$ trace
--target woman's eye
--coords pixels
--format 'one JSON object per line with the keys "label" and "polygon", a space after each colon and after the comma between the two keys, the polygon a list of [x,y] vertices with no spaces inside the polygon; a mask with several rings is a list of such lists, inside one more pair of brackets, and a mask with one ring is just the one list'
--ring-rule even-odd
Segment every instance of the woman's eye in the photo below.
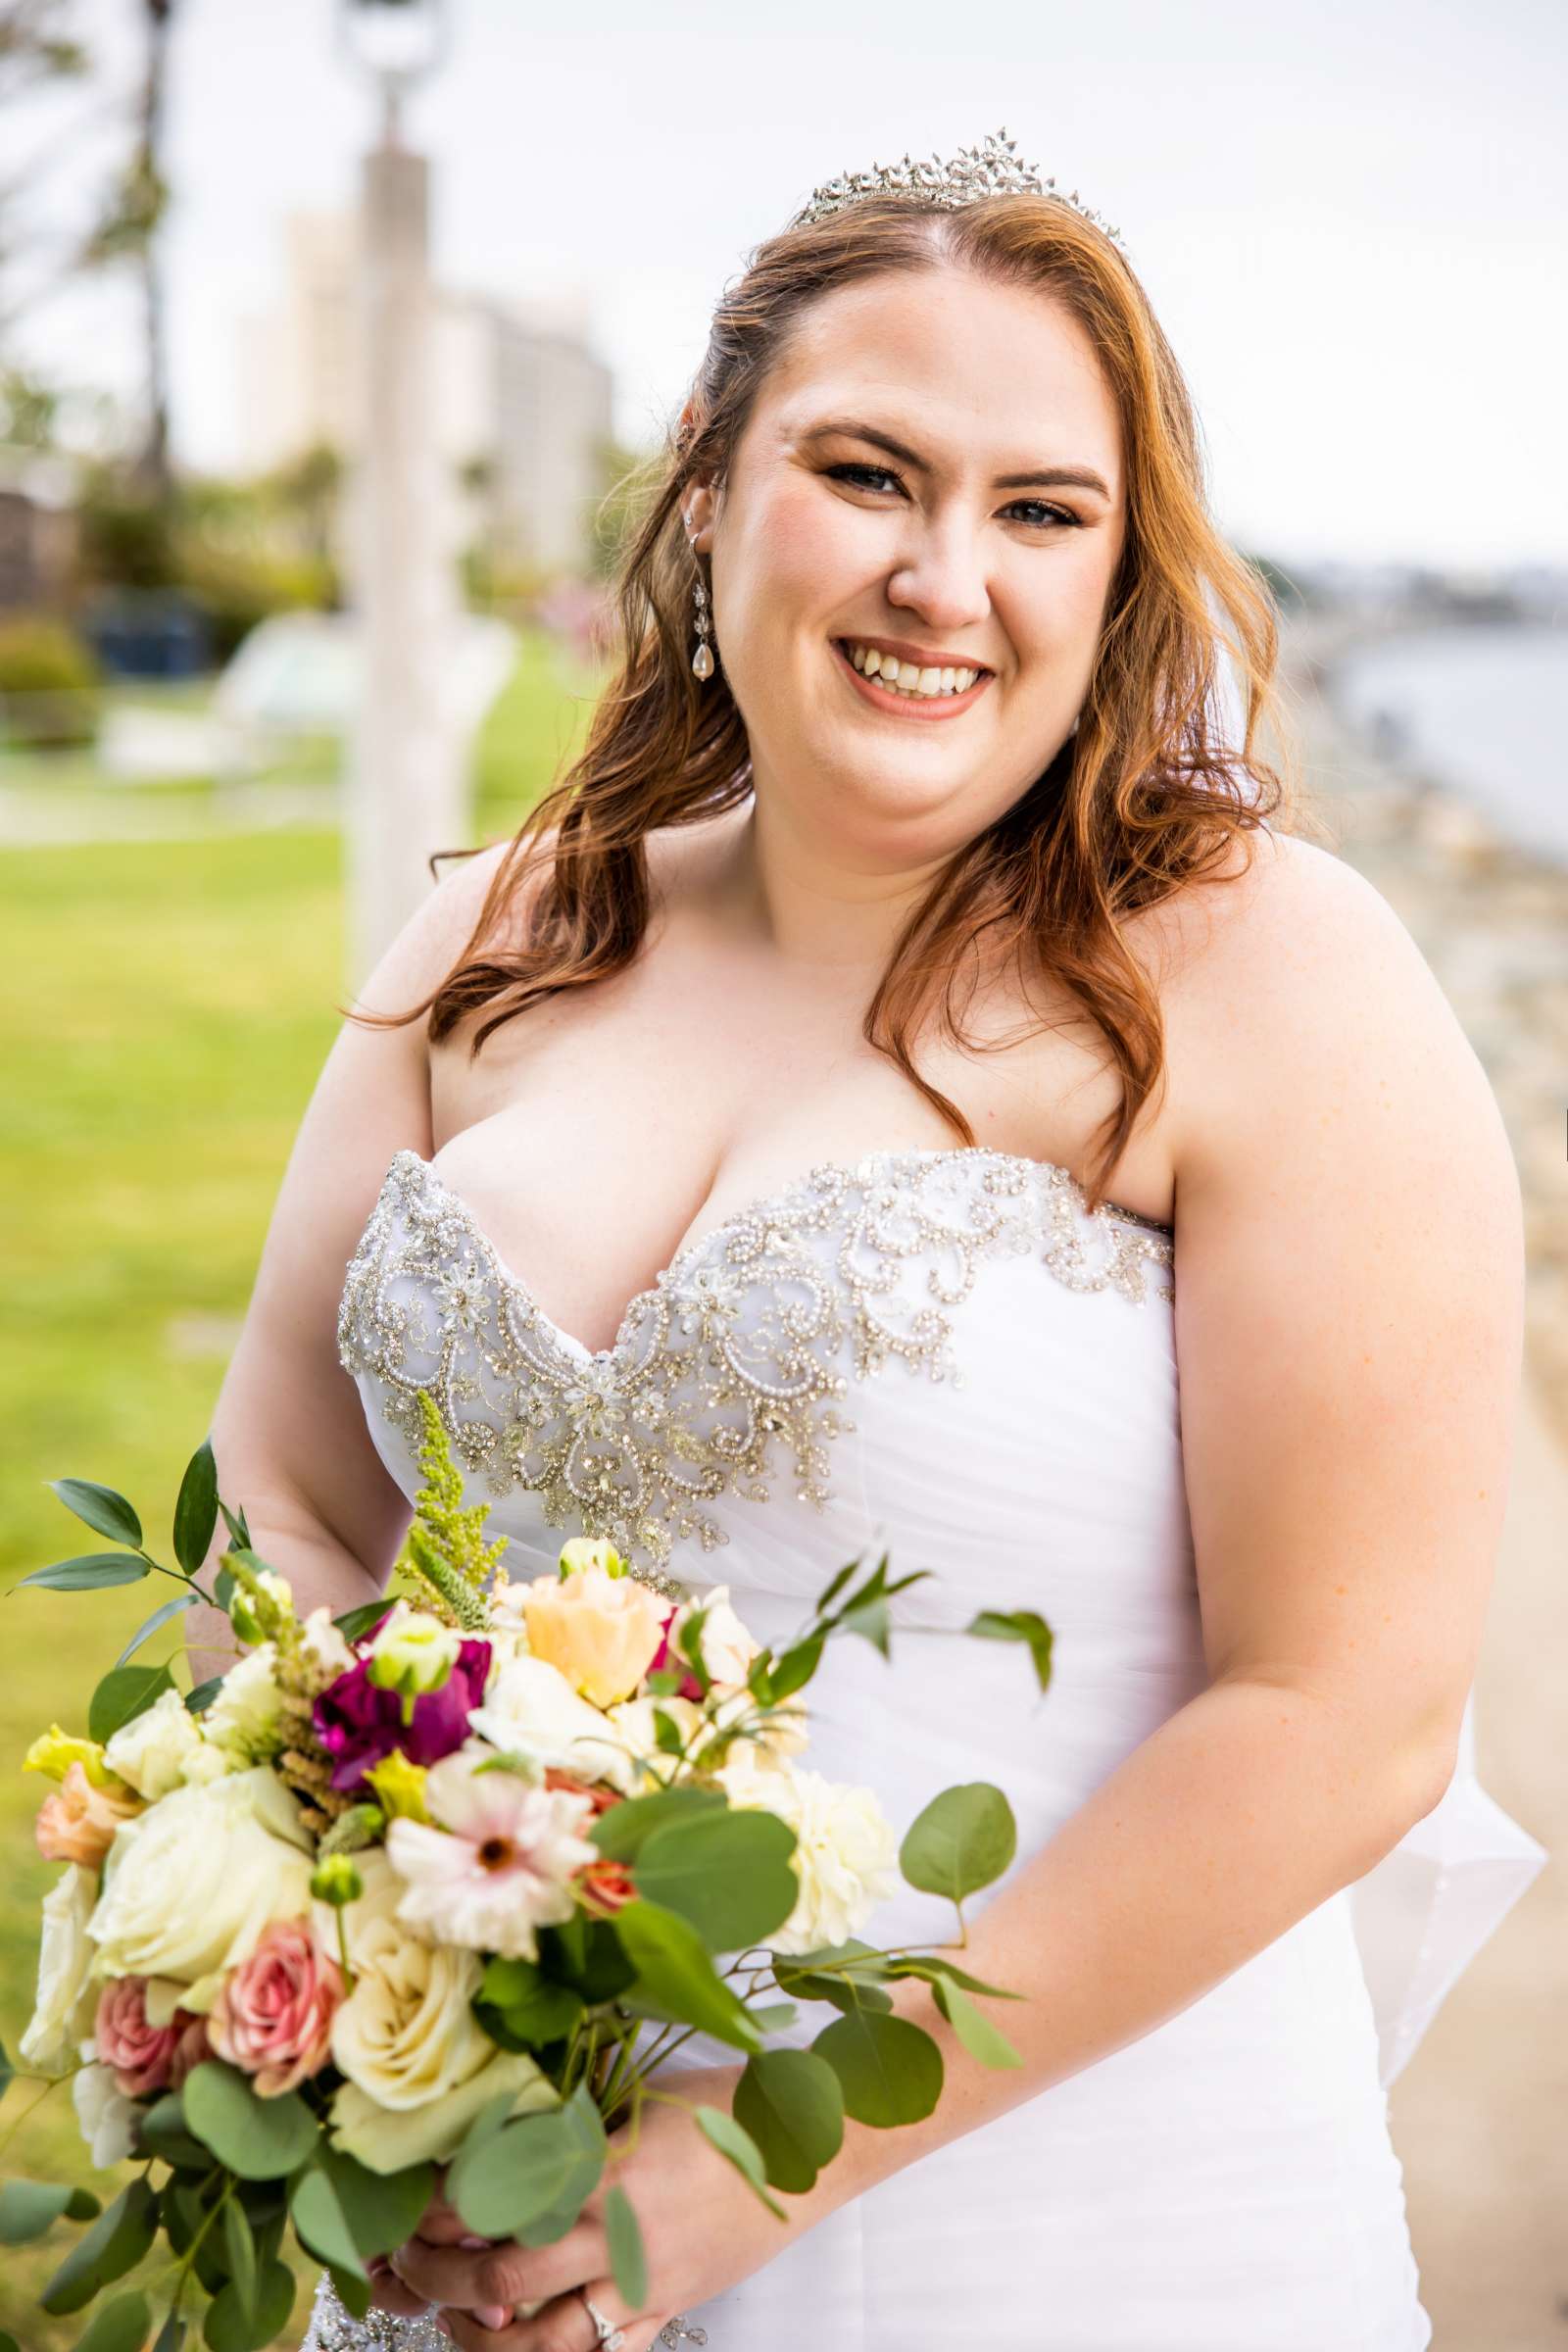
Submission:
{"label": "woman's eye", "polygon": [[[853,478],[859,486],[873,488],[880,483],[890,483],[896,488],[902,487],[899,476],[889,469],[860,463],[845,462],[825,468],[831,478]],[[1022,509],[1030,510],[1037,519],[1030,526],[1040,528],[1057,525],[1080,526],[1081,518],[1073,513],[1038,500],[1017,500],[1007,511],[1015,513]]]}

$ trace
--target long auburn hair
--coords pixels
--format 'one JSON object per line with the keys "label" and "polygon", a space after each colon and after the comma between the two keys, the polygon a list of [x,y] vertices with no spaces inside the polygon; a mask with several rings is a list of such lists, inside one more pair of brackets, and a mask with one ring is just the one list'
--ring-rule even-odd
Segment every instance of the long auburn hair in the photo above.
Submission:
{"label": "long auburn hair", "polygon": [[[731,809],[751,792],[748,734],[720,662],[705,683],[691,669],[692,555],[683,528],[683,495],[694,480],[722,481],[760,391],[809,306],[836,288],[879,275],[952,266],[1060,301],[1089,336],[1118,409],[1126,457],[1125,542],[1078,725],[1020,799],[953,855],[900,934],[861,1029],[973,1148],[971,1123],[914,1065],[908,1047],[941,982],[943,1034],[974,1051],[995,1050],[964,1034],[953,1004],[961,962],[985,933],[1027,973],[1043,969],[1081,1003],[1106,1039],[1123,1090],[1083,1191],[1095,1207],[1164,1067],[1158,1000],[1119,933],[1119,921],[1223,866],[1237,839],[1299,800],[1276,682],[1277,612],[1260,574],[1226,543],[1209,514],[1200,430],[1189,389],[1142,286],[1116,243],[1064,201],[1012,193],[943,211],[906,196],[868,199],[762,241],[715,310],[707,353],[663,447],[630,477],[634,519],[616,564],[618,671],[597,704],[584,750],[525,818],[498,865],[466,947],[434,991],[403,1013],[349,1013],[369,1025],[400,1025],[426,1013],[432,1045],[488,1005],[469,1052],[532,1004],[621,971],[637,956],[651,909],[645,836]],[[524,943],[497,946],[506,909],[541,866]],[[1221,708],[1222,648],[1232,656],[1244,721],[1239,745]],[[1255,754],[1265,725],[1284,749],[1288,777]]]}

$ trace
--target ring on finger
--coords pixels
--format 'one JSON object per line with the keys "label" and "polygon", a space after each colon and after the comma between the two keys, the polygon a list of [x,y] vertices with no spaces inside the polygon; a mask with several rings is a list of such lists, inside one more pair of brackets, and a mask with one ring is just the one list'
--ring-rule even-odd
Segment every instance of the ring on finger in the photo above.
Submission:
{"label": "ring on finger", "polygon": [[598,2352],[620,2352],[624,2341],[624,2331],[620,2326],[611,2321],[597,2306],[583,2287],[578,2292],[595,2327]]}

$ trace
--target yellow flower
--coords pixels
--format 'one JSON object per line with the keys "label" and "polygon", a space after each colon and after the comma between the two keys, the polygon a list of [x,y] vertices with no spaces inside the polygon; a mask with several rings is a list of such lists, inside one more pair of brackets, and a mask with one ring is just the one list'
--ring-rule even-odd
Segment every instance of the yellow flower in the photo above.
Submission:
{"label": "yellow flower", "polygon": [[527,1587],[524,1604],[528,1645],[533,1655],[553,1665],[591,1703],[603,1709],[635,1692],[662,1639],[666,1604],[645,1584],[628,1574],[616,1574],[597,1555],[560,1577],[538,1577]]}
{"label": "yellow flower", "polygon": [[406,1818],[426,1824],[429,1819],[424,1797],[426,1768],[414,1762],[399,1750],[393,1750],[365,1775],[388,1818]]}
{"label": "yellow flower", "polygon": [[26,1751],[22,1770],[43,1773],[57,1782],[63,1782],[72,1762],[80,1762],[91,1787],[104,1788],[119,1777],[105,1767],[103,1744],[89,1740],[68,1735],[56,1724],[52,1724],[49,1731],[33,1740]]}

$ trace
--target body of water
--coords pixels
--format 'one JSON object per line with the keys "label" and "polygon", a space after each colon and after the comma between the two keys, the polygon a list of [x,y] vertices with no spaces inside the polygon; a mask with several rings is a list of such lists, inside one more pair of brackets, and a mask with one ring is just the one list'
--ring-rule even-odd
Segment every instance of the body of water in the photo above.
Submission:
{"label": "body of water", "polygon": [[1564,750],[1568,715],[1568,630],[1540,625],[1497,623],[1435,628],[1375,642],[1335,662],[1328,687],[1336,706],[1370,734],[1385,755],[1463,794],[1516,842],[1568,866],[1568,756]]}

